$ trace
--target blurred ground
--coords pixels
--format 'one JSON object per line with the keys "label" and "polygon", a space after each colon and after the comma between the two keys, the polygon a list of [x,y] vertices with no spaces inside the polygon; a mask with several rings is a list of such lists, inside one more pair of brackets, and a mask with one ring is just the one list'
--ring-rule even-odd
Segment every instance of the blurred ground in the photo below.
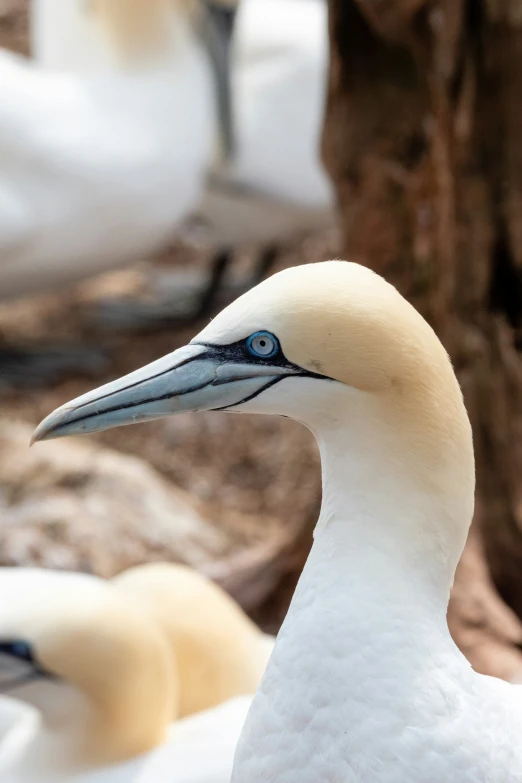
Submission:
{"label": "blurred ground", "polygon": [[[146,460],[161,476],[187,491],[204,518],[214,523],[227,539],[214,573],[266,628],[275,629],[282,618],[309,545],[309,531],[316,518],[320,500],[320,478],[315,444],[307,430],[288,420],[214,413],[189,415],[101,434],[89,440]],[[63,485],[74,488],[77,478],[58,476],[54,460],[51,469],[41,460],[26,456],[20,442],[21,431],[6,432],[5,423],[0,444],[0,508],[3,526],[0,530],[0,563],[38,564],[82,568],[110,575],[138,561],[181,554],[168,546],[159,549],[142,540],[138,546],[118,549],[115,531],[98,523],[86,547],[78,544],[87,526],[81,503],[82,493],[76,493],[78,501],[73,503],[74,492],[63,499]],[[84,341],[107,351],[108,361],[104,371],[87,378],[70,378],[44,390],[32,386],[29,378],[25,391],[10,392],[0,387],[0,415],[4,421],[18,419],[33,425],[61,403],[177,348],[197,333],[203,324],[141,336],[109,333],[93,326],[89,317],[90,308],[101,296],[122,294],[140,288],[145,265],[48,296],[36,297],[0,307],[0,340],[9,341]],[[23,51],[27,46],[25,0],[0,1],[0,45]],[[310,238],[280,255],[280,266],[319,260],[337,255],[335,236],[329,235]],[[160,261],[162,270],[170,264],[201,269],[205,259],[178,247]],[[109,490],[121,499],[110,506],[110,514],[127,519],[131,502],[121,487],[121,475]],[[12,457],[24,462],[23,470],[6,475]],[[51,488],[60,502],[49,507]],[[45,498],[34,491],[44,480]],[[59,524],[49,524],[49,517],[58,514]],[[49,444],[35,446],[41,456]],[[89,488],[97,482],[90,476]],[[21,540],[20,527],[26,528]]]}

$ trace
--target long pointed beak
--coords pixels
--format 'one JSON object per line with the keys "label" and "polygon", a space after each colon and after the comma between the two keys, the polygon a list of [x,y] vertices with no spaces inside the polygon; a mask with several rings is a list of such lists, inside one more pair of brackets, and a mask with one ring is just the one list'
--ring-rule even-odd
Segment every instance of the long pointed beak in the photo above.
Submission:
{"label": "long pointed beak", "polygon": [[190,344],[122,378],[84,395],[55,410],[40,424],[33,435],[32,442],[57,438],[72,435],[87,434],[116,427],[155,419],[182,412],[227,409],[234,407],[254,397],[284,377],[302,373],[298,367],[249,363],[228,353],[224,348],[197,344]]}

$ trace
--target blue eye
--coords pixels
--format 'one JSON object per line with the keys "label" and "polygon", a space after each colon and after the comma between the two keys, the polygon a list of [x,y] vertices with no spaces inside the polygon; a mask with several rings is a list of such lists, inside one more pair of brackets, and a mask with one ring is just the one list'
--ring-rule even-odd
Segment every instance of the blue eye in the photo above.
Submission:
{"label": "blue eye", "polygon": [[255,333],[248,338],[246,342],[246,346],[249,352],[256,357],[267,358],[273,357],[279,351],[279,345],[275,336],[265,331],[261,331]]}

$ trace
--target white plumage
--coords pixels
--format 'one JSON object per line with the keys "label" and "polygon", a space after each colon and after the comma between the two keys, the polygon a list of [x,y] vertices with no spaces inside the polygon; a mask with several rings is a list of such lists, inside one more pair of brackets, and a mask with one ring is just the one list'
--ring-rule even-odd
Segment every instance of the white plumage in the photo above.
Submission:
{"label": "white plumage", "polygon": [[261,633],[222,590],[189,569],[171,564],[133,569],[112,582],[81,574],[33,569],[0,569],[0,691],[9,695],[0,697],[0,780],[4,783],[172,783],[229,783],[236,744],[254,692],[274,643]]}
{"label": "white plumage", "polygon": [[208,226],[208,242],[219,247],[234,247],[246,242],[266,243],[291,239],[296,235],[335,224],[333,189],[321,162],[320,145],[323,117],[325,108],[329,51],[326,2],[322,0],[242,0],[236,17],[231,57],[231,77],[235,148],[231,160],[218,168],[210,182],[199,210],[203,223]]}
{"label": "white plumage", "polygon": [[226,409],[232,412],[285,415],[305,424],[316,435],[321,455],[323,482],[322,508],[315,530],[314,543],[238,744],[231,783],[519,783],[522,779],[522,687],[475,673],[450,637],[446,615],[451,586],[473,515],[475,480],[472,432],[459,385],[447,354],[431,327],[399,293],[379,276],[357,264],[338,261],[286,269],[245,294],[220,313],[190,344],[154,363],[62,407],[39,426],[36,439],[89,432],[190,410]]}
{"label": "white plumage", "polygon": [[197,35],[188,5],[162,2],[134,3],[129,11],[156,21],[162,31],[162,41],[143,41],[141,48],[133,38],[128,52],[119,52],[117,34],[126,32],[125,8],[107,31],[93,5],[79,0],[34,0],[33,41],[36,63],[3,52],[0,58],[0,172],[0,297],[9,297],[40,290],[88,276],[155,251],[171,238],[180,222],[197,203],[212,154],[216,131],[213,76],[207,55]]}
{"label": "white plumage", "polygon": [[37,711],[13,699],[0,696],[0,774],[2,783],[173,783],[229,783],[236,745],[252,700],[250,696],[235,698],[216,707],[173,723],[168,730],[166,740],[152,751],[134,759],[107,766],[95,767],[87,772],[70,770],[63,772],[49,764],[47,769],[28,771],[23,762],[42,728]]}
{"label": "white plumage", "polygon": [[117,47],[118,23],[125,29],[125,15],[107,31],[91,5],[80,1],[35,0],[32,11],[34,62],[3,51],[0,57],[0,173],[0,297],[5,298],[38,291],[94,274],[154,252],[174,237],[186,217],[197,211],[207,228],[206,243],[215,249],[235,247],[243,243],[279,240],[333,222],[333,193],[320,161],[319,144],[325,97],[328,50],[325,0],[244,0],[238,15],[231,63],[235,148],[232,160],[217,169],[205,192],[204,180],[213,163],[219,133],[212,68],[186,4],[160,1],[140,5],[163,24],[164,38],[154,46],[132,49],[125,60]]}

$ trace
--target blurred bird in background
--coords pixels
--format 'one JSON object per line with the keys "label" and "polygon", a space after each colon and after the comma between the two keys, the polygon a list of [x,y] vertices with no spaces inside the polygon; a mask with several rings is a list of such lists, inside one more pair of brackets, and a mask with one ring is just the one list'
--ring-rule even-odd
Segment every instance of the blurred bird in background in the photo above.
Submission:
{"label": "blurred bird in background", "polygon": [[234,750],[253,695],[260,681],[275,640],[262,634],[227,594],[204,577],[186,567],[169,564],[152,564],[129,570],[110,582],[88,574],[29,568],[0,568],[0,695],[0,780],[4,783],[132,783],[229,783]]}
{"label": "blurred bird in background", "polygon": [[[207,315],[216,305],[234,251],[249,242],[263,247],[248,287],[263,278],[275,261],[277,244],[334,222],[333,194],[320,160],[319,149],[328,57],[326,0],[241,0],[202,0],[32,0],[31,15],[33,61],[3,51],[0,55],[0,301],[52,289],[155,254],[177,237],[204,247],[215,256],[208,281],[198,281],[195,292],[175,282],[151,302],[106,302],[102,323],[157,326],[185,317]],[[98,358],[86,349],[39,351],[4,345],[0,350],[3,370],[14,366],[34,376],[53,375],[58,370],[80,370]]]}
{"label": "blurred bird in background", "polygon": [[198,26],[198,17],[184,0],[90,0],[34,0],[32,17],[32,39],[36,63],[2,53],[0,83],[3,97],[0,112],[1,177],[0,204],[1,245],[0,286],[2,298],[38,291],[94,274],[159,249],[173,234],[178,224],[198,202],[216,138],[213,77]]}
{"label": "blurred bird in background", "polygon": [[[0,300],[47,290],[132,261],[158,250],[170,239],[183,218],[197,205],[218,135],[216,97],[227,93],[219,86],[226,60],[227,27],[220,24],[211,36],[208,31],[222,8],[217,1],[210,14],[205,3],[167,0],[34,0],[30,11],[34,62],[3,51],[0,59]],[[19,352],[5,349],[11,361]]]}
{"label": "blurred bird in background", "polygon": [[247,242],[268,245],[255,284],[268,272],[274,244],[291,239],[300,234],[333,225],[334,219],[334,200],[332,187],[320,160],[320,140],[325,101],[328,60],[327,4],[322,0],[240,0],[232,41],[231,71],[233,146],[231,154],[211,173],[199,212],[201,221],[207,227],[208,241],[223,250],[236,248]]}
{"label": "blurred bird in background", "polygon": [[[207,315],[224,303],[219,298],[234,252],[247,244],[261,247],[258,261],[245,287],[254,286],[270,272],[281,244],[295,239],[306,233],[335,226],[336,216],[333,189],[321,162],[320,139],[325,104],[329,53],[327,4],[325,0],[241,0],[230,12],[228,25],[232,36],[229,64],[222,69],[227,75],[218,82],[231,90],[219,103],[231,113],[223,118],[219,127],[227,129],[227,154],[212,161],[201,203],[179,232],[185,241],[216,253],[209,282],[194,312],[199,316]],[[136,303],[134,307],[114,307],[112,314],[119,324],[168,325],[177,315],[177,293],[174,285],[172,294],[167,294],[154,305]],[[242,291],[231,290],[228,299]]]}

